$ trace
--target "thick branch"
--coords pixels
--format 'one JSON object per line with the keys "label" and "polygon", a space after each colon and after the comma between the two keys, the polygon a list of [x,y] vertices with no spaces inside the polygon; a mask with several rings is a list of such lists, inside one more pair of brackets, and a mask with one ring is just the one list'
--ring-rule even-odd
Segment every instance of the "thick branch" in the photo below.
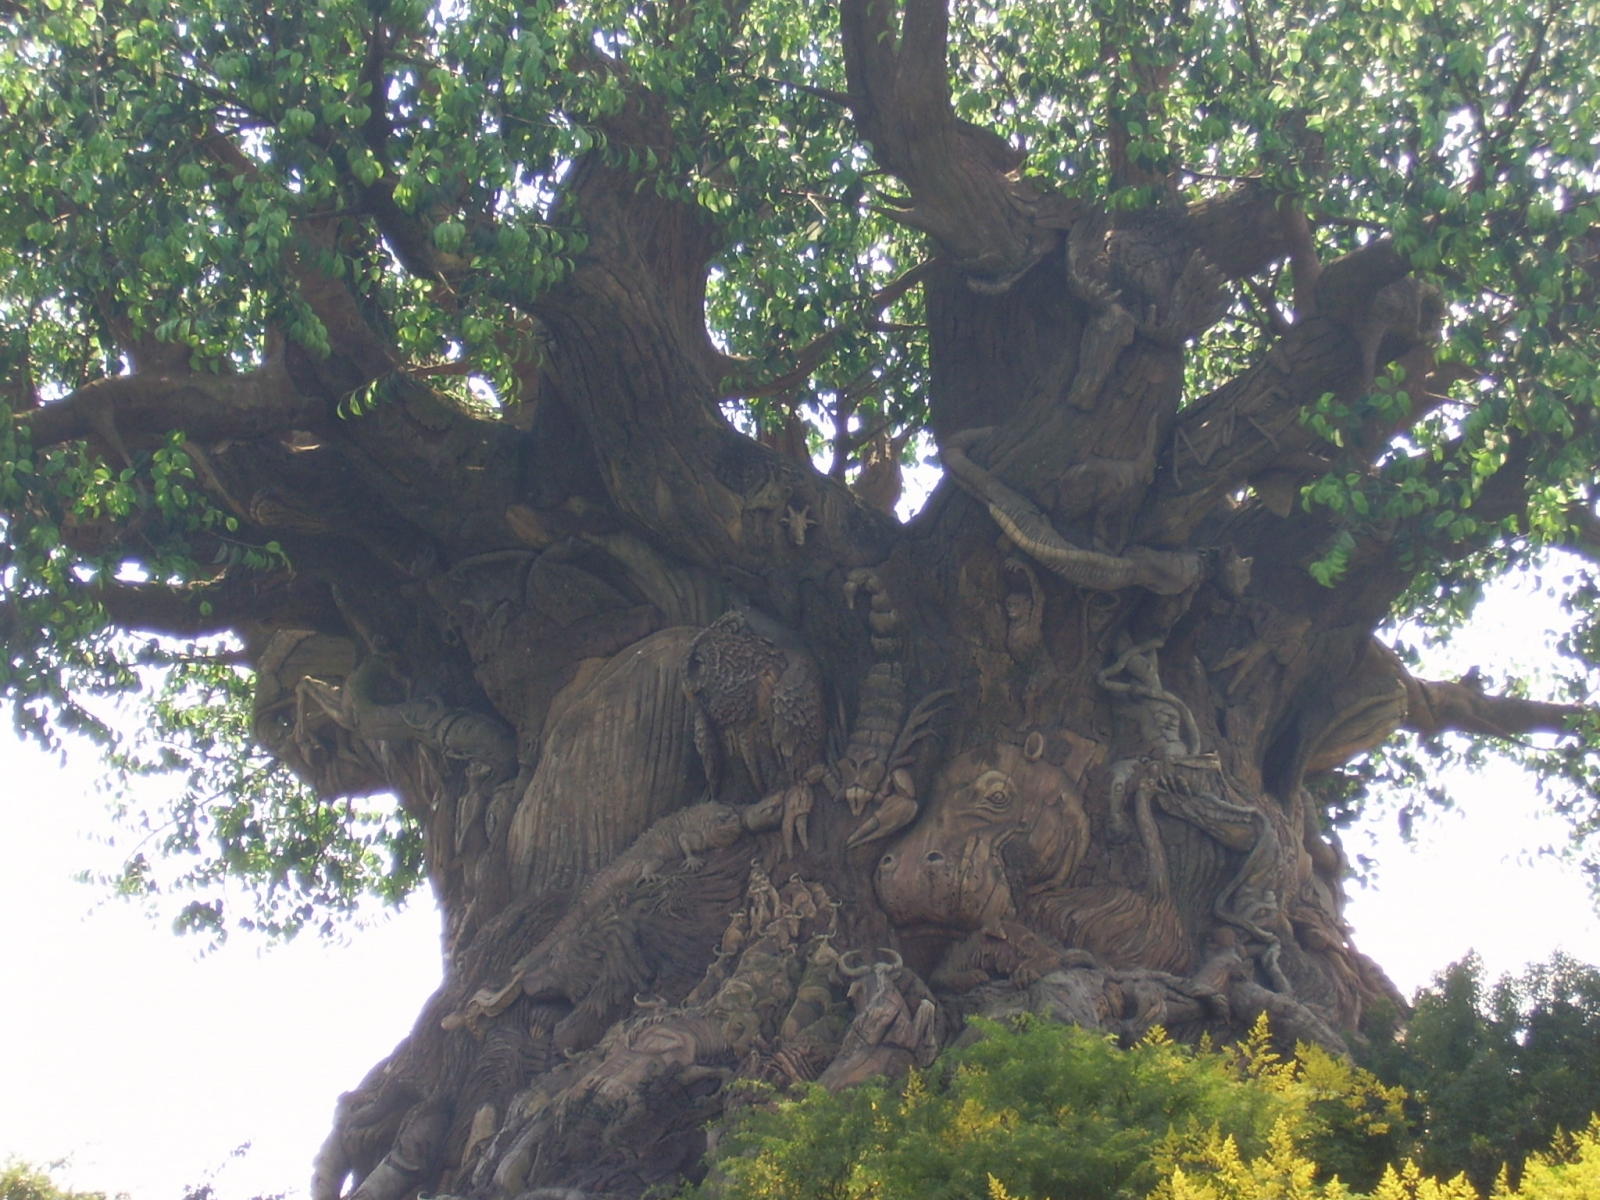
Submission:
{"label": "thick branch", "polygon": [[1388,251],[1374,247],[1329,264],[1320,275],[1314,314],[1297,322],[1285,336],[1271,346],[1256,365],[1190,406],[1178,419],[1155,491],[1155,504],[1141,526],[1141,537],[1161,541],[1180,541],[1223,497],[1248,481],[1275,471],[1310,475],[1328,448],[1320,435],[1301,421],[1302,412],[1326,393],[1351,402],[1369,386],[1382,366],[1431,343],[1441,315],[1436,292],[1415,280],[1395,277],[1404,267]]}
{"label": "thick branch", "polygon": [[1586,706],[1537,701],[1511,696],[1487,694],[1469,681],[1425,681],[1406,674],[1402,680],[1406,690],[1407,714],[1402,727],[1429,736],[1452,731],[1508,739],[1536,733],[1560,733],[1568,731],[1573,720],[1593,711]]}
{"label": "thick branch", "polygon": [[[800,349],[791,368],[781,375],[750,386],[738,386],[734,394],[747,398],[782,395],[802,386],[822,363],[838,341],[851,327],[842,322],[830,327]],[[927,276],[933,264],[925,261],[904,272],[867,299],[867,305],[873,313],[880,313],[921,283]]]}
{"label": "thick branch", "polygon": [[[728,360],[712,342],[705,323],[705,285],[720,231],[697,206],[664,195],[613,164],[615,156],[590,155],[574,166],[563,198],[589,234],[589,244],[567,281],[521,304],[550,333],[549,370],[564,407],[579,421],[615,510],[691,561],[761,577],[786,558],[792,566],[873,562],[883,555],[894,524],[860,504],[842,484],[756,444],[730,428],[718,407]],[[608,142],[651,150],[658,161],[670,160],[675,136],[660,105],[630,82],[637,96],[607,120]],[[812,532],[799,539],[776,520],[791,509],[805,514]]]}
{"label": "thick branch", "polygon": [[15,416],[18,424],[27,428],[36,447],[55,445],[69,440],[94,437],[116,450],[179,429],[198,442],[253,439],[293,429],[316,429],[327,417],[322,401],[298,393],[285,371],[268,367],[246,375],[230,376],[195,373],[172,376],[134,374],[97,380],[57,401]]}
{"label": "thick branch", "polygon": [[[356,299],[346,284],[311,265],[307,256],[292,250],[284,254],[284,267],[302,299],[325,327],[336,353],[327,361],[313,364],[313,373],[339,397],[389,373],[396,364],[391,349],[361,314]],[[205,149],[224,171],[256,181],[263,179],[260,166],[221,133],[213,132],[205,140]],[[298,229],[304,239],[324,250],[332,246],[334,231],[332,221],[301,222]]]}
{"label": "thick branch", "polygon": [[1576,718],[1595,711],[1585,706],[1535,701],[1508,696],[1486,694],[1471,675],[1460,681],[1425,681],[1412,676],[1394,650],[1372,637],[1356,655],[1356,665],[1342,682],[1320,689],[1313,706],[1321,709],[1325,718],[1304,765],[1309,772],[1335,767],[1383,743],[1398,729],[1408,729],[1428,736],[1452,731],[1509,740],[1533,733],[1564,733]]}
{"label": "thick branch", "polygon": [[1233,190],[1189,206],[1185,220],[1185,232],[1214,268],[1231,281],[1257,274],[1292,251],[1291,224],[1279,208],[1281,198],[1260,184],[1248,183]]}
{"label": "thick branch", "polygon": [[1059,230],[1071,222],[1071,206],[1044,196],[1017,175],[1022,157],[999,136],[957,119],[951,109],[947,57],[948,16],[945,0],[906,0],[898,38],[892,0],[844,0],[840,14],[851,107],[860,130],[881,162],[903,180],[912,195],[913,206],[890,215],[933,236],[948,256],[980,290],[1002,291],[1059,244]]}
{"label": "thick branch", "polygon": [[[225,574],[213,580],[182,585],[125,582],[119,580],[97,581],[84,585],[84,594],[103,607],[113,625],[128,631],[185,639],[206,637],[244,630],[279,627],[315,630],[341,630],[344,624],[325,587],[305,576],[270,576],[247,572]],[[13,603],[0,604],[0,636],[10,638],[18,620]]]}

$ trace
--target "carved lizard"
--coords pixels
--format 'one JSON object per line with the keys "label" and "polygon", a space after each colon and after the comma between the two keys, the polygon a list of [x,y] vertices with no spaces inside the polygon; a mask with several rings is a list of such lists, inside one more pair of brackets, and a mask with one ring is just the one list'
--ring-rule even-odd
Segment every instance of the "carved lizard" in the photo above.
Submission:
{"label": "carved lizard", "polygon": [[1206,575],[1206,557],[1195,551],[1161,550],[1131,545],[1120,556],[1084,549],[1067,542],[1035,505],[972,461],[965,450],[988,433],[987,429],[968,429],[953,436],[939,448],[944,464],[961,487],[983,503],[992,518],[1022,551],[1075,586],[1106,592],[1138,587],[1159,595],[1177,595],[1196,587]]}

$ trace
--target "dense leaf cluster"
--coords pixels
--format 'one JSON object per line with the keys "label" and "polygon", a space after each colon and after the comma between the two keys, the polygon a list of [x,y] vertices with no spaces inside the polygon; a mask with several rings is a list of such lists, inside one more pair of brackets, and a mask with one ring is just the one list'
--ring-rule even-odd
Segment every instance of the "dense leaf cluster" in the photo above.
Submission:
{"label": "dense leaf cluster", "polygon": [[1472,955],[1451,966],[1417,996],[1401,1037],[1377,1043],[1367,1064],[1388,1082],[1405,1087],[1411,1097],[1408,1121],[1414,1131],[1416,1159],[1426,1171],[1442,1176],[1464,1171],[1477,1187],[1487,1190],[1505,1167],[1515,1182],[1525,1157],[1546,1147],[1557,1131],[1580,1132],[1600,1107],[1600,970],[1559,954],[1547,962],[1489,984],[1480,960]]}

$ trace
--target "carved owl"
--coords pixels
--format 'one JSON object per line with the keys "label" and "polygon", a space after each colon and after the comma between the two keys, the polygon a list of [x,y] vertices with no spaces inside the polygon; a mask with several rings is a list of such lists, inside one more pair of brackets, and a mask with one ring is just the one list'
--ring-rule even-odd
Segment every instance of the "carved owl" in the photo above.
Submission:
{"label": "carved owl", "polygon": [[[685,690],[695,710],[695,745],[700,754],[712,797],[748,785],[751,794],[729,797],[751,802],[789,785],[822,759],[825,731],[823,692],[820,673],[812,656],[783,628],[755,611],[740,609],[724,614],[693,639],[685,666]],[[741,767],[746,781],[734,774]]]}

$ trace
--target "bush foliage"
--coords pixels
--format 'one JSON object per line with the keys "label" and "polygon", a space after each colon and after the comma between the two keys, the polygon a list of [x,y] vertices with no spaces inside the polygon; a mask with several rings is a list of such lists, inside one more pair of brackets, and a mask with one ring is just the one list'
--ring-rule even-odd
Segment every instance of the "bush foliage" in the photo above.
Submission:
{"label": "bush foliage", "polygon": [[1125,1050],[1104,1035],[1039,1021],[1025,1021],[1014,1029],[982,1024],[982,1037],[900,1084],[876,1083],[834,1095],[817,1086],[786,1100],[760,1095],[722,1131],[706,1182],[684,1194],[690,1200],[1445,1200],[1592,1200],[1600,1195],[1600,1120],[1529,1159],[1516,1186],[1504,1170],[1483,1189],[1460,1171],[1445,1179],[1403,1157],[1412,1136],[1403,1108],[1404,1092],[1365,1070],[1304,1045],[1291,1060],[1277,1055],[1264,1022],[1237,1047],[1182,1046],[1156,1034]]}

